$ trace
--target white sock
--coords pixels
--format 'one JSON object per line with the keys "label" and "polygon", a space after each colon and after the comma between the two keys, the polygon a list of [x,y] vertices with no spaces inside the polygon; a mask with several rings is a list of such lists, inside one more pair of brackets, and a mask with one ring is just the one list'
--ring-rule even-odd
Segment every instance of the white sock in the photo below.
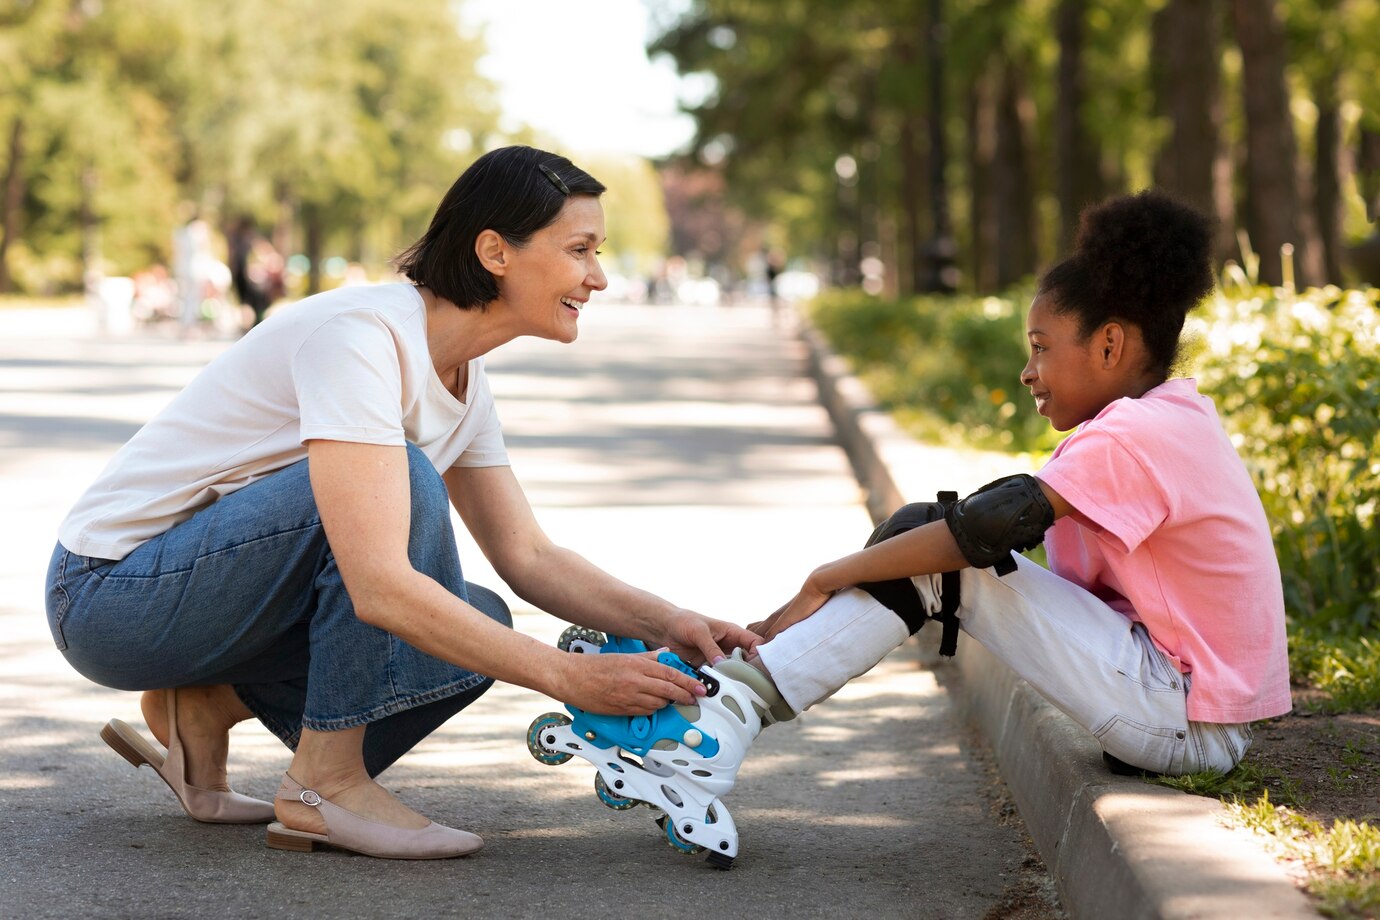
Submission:
{"label": "white sock", "polygon": [[868,671],[907,638],[909,630],[899,616],[861,589],[851,588],[834,594],[818,611],[757,648],[757,652],[785,701],[798,713],[832,695],[851,679]]}

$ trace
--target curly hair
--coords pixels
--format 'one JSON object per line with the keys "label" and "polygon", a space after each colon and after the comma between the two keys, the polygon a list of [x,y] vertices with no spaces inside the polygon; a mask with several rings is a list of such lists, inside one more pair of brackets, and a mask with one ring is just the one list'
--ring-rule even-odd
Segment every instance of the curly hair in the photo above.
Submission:
{"label": "curly hair", "polygon": [[1038,294],[1051,296],[1056,312],[1077,316],[1081,335],[1086,337],[1111,320],[1137,326],[1149,352],[1152,371],[1167,378],[1178,352],[1179,340],[1187,313],[1196,307],[1214,286],[1211,246],[1212,221],[1197,211],[1158,191],[1148,190],[1136,194],[1114,197],[1082,211],[1073,254],[1047,271],[1039,280]]}

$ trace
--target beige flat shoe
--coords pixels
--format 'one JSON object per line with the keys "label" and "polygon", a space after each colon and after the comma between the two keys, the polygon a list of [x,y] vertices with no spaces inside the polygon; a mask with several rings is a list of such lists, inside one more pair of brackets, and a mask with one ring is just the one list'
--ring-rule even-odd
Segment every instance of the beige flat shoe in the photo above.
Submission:
{"label": "beige flat shoe", "polygon": [[317,834],[288,828],[280,822],[273,822],[267,827],[266,844],[271,848],[309,853],[319,846],[327,845],[379,858],[396,859],[437,859],[459,857],[476,851],[483,846],[483,839],[475,834],[433,823],[419,829],[404,829],[371,821],[327,801],[314,791],[303,787],[285,773],[276,799],[300,802],[318,810],[327,827],[327,834]]}
{"label": "beige flat shoe", "polygon": [[187,784],[185,780],[185,756],[177,730],[175,690],[169,689],[167,693],[169,745],[166,755],[162,754],[132,727],[118,719],[112,719],[101,729],[100,738],[136,768],[147,764],[159,775],[173,792],[188,815],[194,819],[205,823],[246,824],[271,822],[275,817],[272,803],[235,793],[209,790]]}

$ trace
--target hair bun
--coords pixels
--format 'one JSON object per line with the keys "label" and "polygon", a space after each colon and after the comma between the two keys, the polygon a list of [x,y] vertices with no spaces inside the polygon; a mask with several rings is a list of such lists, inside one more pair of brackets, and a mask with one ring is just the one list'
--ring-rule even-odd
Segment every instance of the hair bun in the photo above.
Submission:
{"label": "hair bun", "polygon": [[1095,288],[1097,298],[1128,319],[1144,324],[1168,310],[1191,311],[1212,288],[1214,281],[1211,259],[1211,220],[1160,191],[1146,190],[1134,195],[1115,197],[1082,211],[1073,258],[1079,260]]}

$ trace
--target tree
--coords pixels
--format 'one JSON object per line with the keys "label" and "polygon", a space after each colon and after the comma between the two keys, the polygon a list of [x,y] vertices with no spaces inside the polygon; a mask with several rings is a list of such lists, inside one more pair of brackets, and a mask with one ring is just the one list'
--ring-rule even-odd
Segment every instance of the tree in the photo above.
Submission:
{"label": "tree", "polygon": [[1296,141],[1285,80],[1285,39],[1274,0],[1232,0],[1232,23],[1242,55],[1242,94],[1247,134],[1246,173],[1246,223],[1253,246],[1260,258],[1260,280],[1271,285],[1282,283],[1281,248],[1290,243],[1301,256],[1302,242],[1299,225],[1299,199],[1296,177]]}
{"label": "tree", "polygon": [[[491,86],[473,70],[481,46],[455,29],[455,9],[448,0],[422,0],[400,5],[381,0],[305,0],[289,4],[245,0],[229,5],[206,0],[144,0],[137,4],[31,0],[0,13],[0,73],[17,91],[0,99],[0,176],[4,179],[0,285],[24,266],[23,283],[73,286],[108,261],[112,270],[129,271],[166,258],[179,200],[228,223],[246,214],[279,226],[279,241],[299,222],[310,245],[314,282],[326,247],[379,260],[419,233],[441,193],[465,164],[485,148],[498,120]],[[436,79],[437,62],[444,62],[445,79]]]}
{"label": "tree", "polygon": [[1084,125],[1087,91],[1083,61],[1085,34],[1086,0],[1060,0],[1055,16],[1055,28],[1059,49],[1055,121],[1057,176],[1057,193],[1060,215],[1060,251],[1071,251],[1082,208],[1101,197],[1100,154],[1094,138]]}
{"label": "tree", "polygon": [[1155,158],[1155,183],[1206,214],[1217,217],[1218,229],[1215,248],[1220,261],[1234,252],[1234,202],[1230,180],[1231,163],[1221,135],[1223,115],[1220,66],[1221,44],[1220,7],[1212,0],[1170,0],[1153,19],[1153,77],[1158,114],[1168,121],[1169,131]]}

